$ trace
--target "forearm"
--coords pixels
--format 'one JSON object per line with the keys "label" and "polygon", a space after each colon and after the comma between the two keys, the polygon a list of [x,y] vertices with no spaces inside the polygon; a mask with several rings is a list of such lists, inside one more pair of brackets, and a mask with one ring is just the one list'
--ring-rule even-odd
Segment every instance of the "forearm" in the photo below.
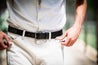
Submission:
{"label": "forearm", "polygon": [[85,17],[86,12],[87,4],[86,0],[76,0],[75,7],[76,5],[75,10],[75,19],[74,26],[77,26],[81,28]]}

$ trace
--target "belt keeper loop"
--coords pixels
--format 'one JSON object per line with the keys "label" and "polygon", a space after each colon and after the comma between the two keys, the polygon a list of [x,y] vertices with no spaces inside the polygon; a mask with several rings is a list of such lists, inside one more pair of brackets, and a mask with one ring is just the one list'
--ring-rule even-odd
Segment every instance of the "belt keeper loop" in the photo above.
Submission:
{"label": "belt keeper loop", "polygon": [[25,34],[25,30],[23,30],[22,39],[24,39]]}
{"label": "belt keeper loop", "polygon": [[49,40],[51,40],[51,32],[49,32]]}
{"label": "belt keeper loop", "polygon": [[36,33],[35,31],[35,33],[35,40],[37,36]]}

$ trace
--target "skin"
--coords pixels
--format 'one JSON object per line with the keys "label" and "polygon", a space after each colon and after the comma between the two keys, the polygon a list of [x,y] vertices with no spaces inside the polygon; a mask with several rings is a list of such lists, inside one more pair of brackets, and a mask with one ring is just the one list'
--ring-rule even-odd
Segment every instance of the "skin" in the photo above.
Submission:
{"label": "skin", "polygon": [[[85,16],[87,7],[87,3],[86,0],[75,0],[75,7],[76,5],[75,12],[75,21],[72,27],[67,30],[62,36],[56,38],[58,41],[59,39],[61,42],[62,45],[69,47],[73,45],[76,41],[77,40],[81,30],[82,26]],[[63,40],[66,36],[67,38],[65,41],[61,41],[62,39]]]}
{"label": "skin", "polygon": [[[7,49],[11,44],[12,46],[12,44],[9,39],[7,35],[1,31],[0,32],[0,50]],[[3,39],[6,39],[7,43],[6,45],[3,41]]]}
{"label": "skin", "polygon": [[[61,44],[68,47],[72,46],[76,41],[80,33],[82,27],[82,23],[83,23],[86,11],[87,5],[86,0],[77,0],[74,2],[76,2],[75,6],[76,4],[76,10],[75,8],[76,15],[75,13],[76,17],[75,15],[75,21],[72,27],[67,30],[62,36],[55,38],[58,40],[62,40],[66,37],[67,37],[66,41],[62,41]],[[9,39],[7,35],[1,31],[0,32],[0,50],[7,49],[11,44],[12,46],[12,44]],[[3,39],[6,39],[7,40],[7,44],[4,44]]]}

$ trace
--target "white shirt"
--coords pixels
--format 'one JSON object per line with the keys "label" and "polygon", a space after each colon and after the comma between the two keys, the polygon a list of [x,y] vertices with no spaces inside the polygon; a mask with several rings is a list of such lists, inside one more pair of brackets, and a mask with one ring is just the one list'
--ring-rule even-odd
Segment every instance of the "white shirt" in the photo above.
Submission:
{"label": "white shirt", "polygon": [[8,21],[9,25],[22,29],[29,31],[35,32],[40,31],[57,31],[61,29],[62,29],[66,22],[66,18],[65,7],[66,9],[65,4],[65,0],[41,0],[41,2],[39,5],[39,0],[7,0],[7,5],[10,16],[8,19]]}

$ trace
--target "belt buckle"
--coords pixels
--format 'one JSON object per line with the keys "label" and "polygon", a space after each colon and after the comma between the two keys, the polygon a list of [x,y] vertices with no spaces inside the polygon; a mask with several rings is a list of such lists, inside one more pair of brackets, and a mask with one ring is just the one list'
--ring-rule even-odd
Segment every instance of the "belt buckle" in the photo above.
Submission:
{"label": "belt buckle", "polygon": [[39,33],[35,33],[35,39],[51,39],[51,32],[45,33],[41,32]]}
{"label": "belt buckle", "polygon": [[42,34],[44,33],[38,32],[40,33],[35,33],[35,39],[42,39],[46,37]]}

